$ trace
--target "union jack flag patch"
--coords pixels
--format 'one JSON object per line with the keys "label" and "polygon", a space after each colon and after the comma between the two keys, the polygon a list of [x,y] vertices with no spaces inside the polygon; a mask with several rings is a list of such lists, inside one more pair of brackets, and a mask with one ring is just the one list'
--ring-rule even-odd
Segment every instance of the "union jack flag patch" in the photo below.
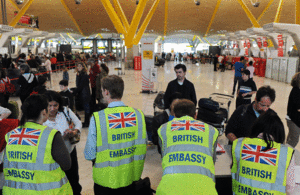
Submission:
{"label": "union jack flag patch", "polygon": [[171,124],[171,131],[182,130],[189,130],[200,131],[205,132],[205,127],[204,123],[198,121],[182,120],[177,120],[179,121],[173,120]]}
{"label": "union jack flag patch", "polygon": [[116,129],[120,128],[131,127],[136,126],[136,116],[134,112],[122,112],[124,113],[120,113],[108,114],[109,129]]}
{"label": "union jack flag patch", "polygon": [[243,148],[242,149],[242,160],[258,163],[269,165],[276,166],[276,162],[278,151],[276,148],[273,148],[266,151],[260,151],[262,150],[266,148],[266,147],[256,145],[248,144],[244,144]]}
{"label": "union jack flag patch", "polygon": [[28,128],[15,128],[10,135],[8,143],[8,145],[22,145],[33,146],[37,146],[37,143],[41,133],[41,130],[39,130]]}

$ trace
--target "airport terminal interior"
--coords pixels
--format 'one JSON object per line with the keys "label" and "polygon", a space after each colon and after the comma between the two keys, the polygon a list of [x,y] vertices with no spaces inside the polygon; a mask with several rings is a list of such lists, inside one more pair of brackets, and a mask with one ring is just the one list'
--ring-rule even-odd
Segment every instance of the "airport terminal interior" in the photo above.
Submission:
{"label": "airport terminal interior", "polygon": [[[277,112],[284,125],[287,136],[289,130],[286,122],[287,108],[289,95],[292,89],[291,82],[293,75],[299,72],[300,40],[300,0],[42,0],[1,0],[0,35],[0,54],[7,54],[14,61],[13,66],[18,69],[17,61],[20,54],[49,57],[54,53],[77,54],[81,56],[90,55],[99,55],[99,63],[106,63],[109,69],[109,75],[118,75],[124,80],[125,88],[122,100],[126,105],[136,108],[141,109],[145,116],[154,116],[154,111],[163,111],[153,106],[157,93],[166,91],[169,82],[177,78],[173,68],[178,64],[184,64],[187,68],[186,79],[194,83],[197,99],[208,98],[215,93],[227,95],[231,103],[228,108],[226,103],[220,105],[229,110],[229,118],[235,109],[236,95],[232,95],[235,72],[230,63],[234,64],[242,56],[246,57],[246,65],[251,57],[256,70],[253,79],[258,89],[263,86],[268,85],[276,90],[276,98],[271,108]],[[82,187],[82,194],[93,194],[92,162],[86,160],[83,153],[89,130],[87,126],[81,129],[81,140],[76,145],[78,158],[80,183]],[[151,182],[151,187],[156,190],[161,180],[163,171],[161,157],[156,146],[148,142],[145,162],[142,178],[149,177]],[[227,139],[224,132],[220,132],[218,142],[227,152],[217,154],[215,169],[216,178],[230,177],[231,173],[230,167],[232,162]],[[59,82],[63,77],[63,72],[58,65],[58,69],[50,73],[52,79],[46,83],[47,89],[51,90],[60,91]],[[233,61],[226,64],[225,71],[218,70],[214,71],[213,56],[233,56]],[[69,88],[76,87],[76,70],[69,68]],[[20,109],[21,102],[19,97],[11,96],[9,101],[16,101]],[[68,67],[76,64],[75,59],[70,60],[62,63]],[[83,121],[85,111],[78,111]],[[295,148],[300,151],[300,143]],[[250,100],[254,101],[255,95]],[[36,74],[41,73],[37,69]]]}

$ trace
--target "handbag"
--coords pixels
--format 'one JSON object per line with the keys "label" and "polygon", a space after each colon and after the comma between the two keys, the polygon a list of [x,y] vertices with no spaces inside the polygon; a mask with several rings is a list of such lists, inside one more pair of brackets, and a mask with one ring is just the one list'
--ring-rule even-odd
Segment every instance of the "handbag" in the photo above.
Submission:
{"label": "handbag", "polygon": [[[67,116],[63,110],[63,114],[64,114],[66,119],[67,119],[69,125],[69,129],[73,131],[75,127],[75,125],[71,118],[69,114],[69,108],[67,108]],[[78,133],[74,135],[74,136],[70,138],[70,142],[71,144],[75,144],[79,142],[80,140],[80,133],[78,130]]]}
{"label": "handbag", "polygon": [[7,81],[9,82],[5,82],[3,78],[2,81],[4,82],[5,86],[5,92],[3,93],[8,94],[14,94],[16,91],[15,86],[11,83],[9,79],[7,77]]}
{"label": "handbag", "polygon": [[141,179],[138,181],[134,182],[135,190],[134,190],[136,195],[142,195],[140,194],[147,195],[154,195],[152,194],[157,192],[151,188],[150,178],[149,177],[145,177],[147,178]]}

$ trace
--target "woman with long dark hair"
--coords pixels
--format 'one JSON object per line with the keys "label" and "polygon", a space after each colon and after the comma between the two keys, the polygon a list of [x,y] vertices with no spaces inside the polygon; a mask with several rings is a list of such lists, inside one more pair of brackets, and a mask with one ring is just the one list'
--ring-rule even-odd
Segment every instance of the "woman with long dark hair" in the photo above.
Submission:
{"label": "woman with long dark hair", "polygon": [[235,194],[245,193],[246,194],[292,194],[299,190],[300,185],[296,183],[294,176],[295,174],[295,166],[300,164],[299,156],[299,152],[288,146],[283,144],[285,139],[285,133],[283,123],[277,114],[273,110],[269,110],[260,116],[252,126],[250,138],[240,138],[234,141],[232,148],[233,163],[231,173],[232,171],[232,187]]}
{"label": "woman with long dark hair", "polygon": [[[42,95],[32,95],[26,99],[22,106],[22,114],[20,126],[6,134],[5,138],[7,143],[4,155],[4,173],[6,181],[3,188],[3,194],[30,194],[38,189],[38,193],[45,194],[73,194],[72,189],[64,171],[70,169],[71,165],[71,161],[66,147],[59,131],[43,125],[43,124],[48,118],[48,102],[46,97]],[[16,181],[16,176],[19,179]]]}
{"label": "woman with long dark hair", "polygon": [[82,105],[84,109],[85,113],[85,119],[83,125],[83,127],[87,127],[89,126],[90,112],[90,103],[91,97],[89,83],[89,77],[87,73],[87,69],[85,65],[82,63],[77,63],[76,70],[77,70],[76,81],[76,90],[74,91],[74,95],[75,95],[79,98]]}
{"label": "woman with long dark hair", "polygon": [[[58,92],[52,91],[47,91],[45,94],[49,102],[49,106],[48,107],[49,111],[49,115],[48,120],[43,124],[57,130],[61,132],[65,144],[68,150],[71,161],[71,168],[65,172],[68,179],[72,187],[74,194],[80,194],[82,188],[79,182],[78,163],[76,145],[72,144],[71,140],[73,139],[76,134],[80,133],[82,126],[80,121],[70,108],[63,106],[63,101],[61,96]],[[70,124],[71,125],[75,126],[70,128]]]}

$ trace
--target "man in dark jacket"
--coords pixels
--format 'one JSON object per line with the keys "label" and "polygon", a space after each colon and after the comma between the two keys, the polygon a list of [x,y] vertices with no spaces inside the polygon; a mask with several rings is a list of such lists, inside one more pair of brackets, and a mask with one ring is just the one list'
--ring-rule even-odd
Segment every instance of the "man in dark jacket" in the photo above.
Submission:
{"label": "man in dark jacket", "polygon": [[160,126],[169,121],[173,120],[174,117],[173,112],[173,102],[175,102],[175,100],[182,99],[183,95],[181,93],[177,92],[176,92],[172,94],[171,99],[171,105],[170,109],[167,109],[163,111],[164,112],[153,117],[153,121],[151,127],[152,136],[153,144],[158,146],[158,151],[161,155],[161,149],[158,142],[159,138],[158,137],[158,130],[160,127]]}
{"label": "man in dark jacket", "polygon": [[258,89],[255,100],[252,104],[244,105],[239,106],[234,112],[231,116],[227,124],[225,133],[227,138],[229,139],[229,143],[231,143],[236,139],[242,137],[249,137],[251,132],[250,133],[251,128],[255,121],[259,116],[261,114],[267,111],[275,100],[275,90],[273,89],[269,86],[264,86]]}
{"label": "man in dark jacket", "polygon": [[186,66],[182,64],[179,64],[175,66],[174,69],[176,73],[177,79],[174,80],[170,82],[169,83],[166,90],[164,98],[164,103],[165,109],[168,109],[170,106],[170,99],[172,94],[176,92],[178,92],[182,94],[183,96],[183,98],[191,100],[196,106],[197,102],[197,101],[195,89],[193,83],[192,83],[185,78],[186,72]]}

